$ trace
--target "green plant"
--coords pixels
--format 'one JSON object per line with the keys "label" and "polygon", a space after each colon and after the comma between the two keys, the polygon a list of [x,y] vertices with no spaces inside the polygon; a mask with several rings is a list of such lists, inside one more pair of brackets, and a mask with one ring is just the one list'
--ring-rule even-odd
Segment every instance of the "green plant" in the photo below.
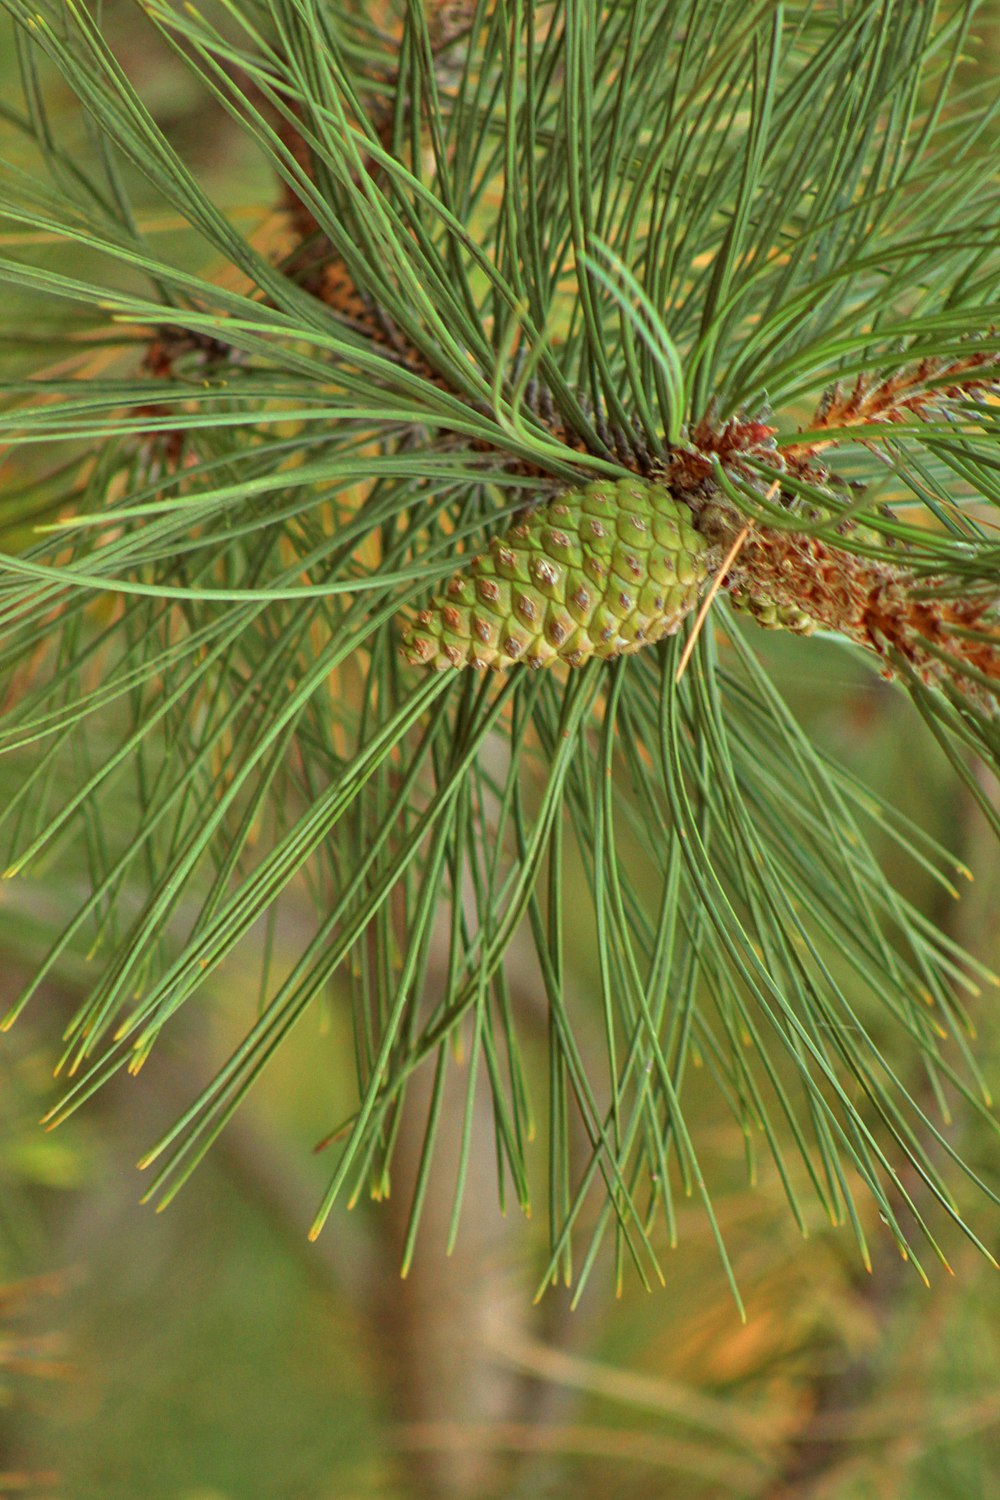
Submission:
{"label": "green plant", "polygon": [[[888,837],[950,890],[957,863],[801,730],[760,658],[754,618],[808,635],[815,671],[861,647],[904,691],[996,829],[1000,822],[975,766],[998,767],[997,194],[988,166],[996,92],[961,77],[976,6],[864,0],[841,4],[523,3],[371,7],[288,0],[196,7],[144,0],[147,22],[283,183],[288,236],[246,234],[207,194],[131,83],[99,8],[9,0],[25,105],[2,110],[48,171],[8,170],[2,209],[14,247],[0,269],[14,299],[4,438],[57,455],[13,488],[2,567],[8,695],[0,735],[17,771],[1,820],[13,876],[36,870],[62,887],[66,921],[6,1014],[9,1025],[55,970],[102,958],[66,1031],[64,1118],[119,1069],[137,1070],[182,1005],[210,996],[213,972],[243,945],[259,975],[245,1041],[146,1159],[159,1167],[149,1195],[169,1202],[304,1011],[329,995],[354,1016],[358,1107],[334,1129],[339,1155],[313,1234],[341,1196],[387,1193],[407,1086],[420,1069],[433,1075],[404,1260],[410,1259],[434,1156],[446,1073],[461,1066],[467,1089],[451,1238],[459,1226],[476,1089],[492,1090],[500,1197],[527,1209],[539,1070],[543,1079],[551,1256],[542,1281],[586,1279],[605,1239],[649,1281],[675,1231],[675,1195],[696,1195],[716,1223],[684,1099],[709,1084],[742,1125],[750,1174],[769,1156],[804,1227],[797,1156],[822,1211],[866,1240],[854,1196],[863,1186],[906,1256],[958,1214],[943,1165],[962,1167],[943,1127],[952,1100],[987,1115],[963,1002],[989,974],[885,879],[870,836]],[[443,583],[529,507],[628,476],[669,487],[703,537],[713,585],[689,630],[620,659],[534,672],[428,672],[403,659],[399,643]],[[307,894],[314,922],[294,965],[278,968],[272,934]],[[48,126],[48,96],[58,87],[78,100],[80,151]],[[544,1022],[512,987],[507,958],[529,949]],[[571,962],[583,889],[594,934],[593,980]],[[143,222],[165,204],[191,235],[171,254]],[[921,1057],[927,1090],[907,1088],[892,1058]]]}

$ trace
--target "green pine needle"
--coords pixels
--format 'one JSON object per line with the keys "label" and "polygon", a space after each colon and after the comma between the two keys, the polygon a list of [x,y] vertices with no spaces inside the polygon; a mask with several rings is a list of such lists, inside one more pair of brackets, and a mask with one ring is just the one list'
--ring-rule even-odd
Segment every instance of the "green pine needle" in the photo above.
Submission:
{"label": "green pine needle", "polygon": [[[650,1286],[678,1232],[678,1199],[701,1203],[738,1303],[701,1132],[708,1095],[737,1121],[752,1178],[769,1158],[803,1234],[814,1212],[850,1226],[868,1262],[862,1188],[906,1256],[952,1220],[988,1254],[948,1186],[958,1170],[999,1201],[952,1149],[940,1123],[950,1109],[989,1111],[964,1006],[995,977],[890,884],[875,849],[889,844],[949,894],[962,865],[803,731],[758,657],[754,632],[717,604],[678,683],[679,641],[574,672],[422,675],[399,657],[399,623],[526,504],[622,466],[616,428],[660,458],[702,419],[777,410],[778,450],[800,443],[823,387],[919,362],[1000,351],[1000,195],[990,170],[1000,99],[965,78],[976,5],[857,0],[834,7],[739,0],[477,4],[468,36],[438,61],[429,7],[390,4],[376,29],[362,4],[145,0],[143,25],[239,145],[260,195],[258,226],[211,194],[129,80],[97,13],[67,0],[2,0],[23,94],[0,111],[12,159],[0,185],[5,307],[0,432],[8,452],[0,566],[4,866],[52,893],[50,940],[20,994],[6,996],[6,1028],[58,973],[79,995],[65,1034],[63,1119],[121,1069],[137,1070],[186,1004],[208,1004],[237,952],[259,966],[244,1039],[143,1163],[159,1171],[148,1196],[165,1205],[201,1160],[293,1026],[325,996],[353,1015],[357,1106],[336,1128],[330,1181],[310,1233],[342,1202],[389,1191],[408,1086],[421,1069],[431,1078],[402,1268],[411,1266],[454,1073],[463,1099],[448,1249],[461,1231],[477,1099],[492,1099],[500,1199],[549,1216],[544,1286],[574,1279],[578,1297],[607,1245]],[[788,477],[810,517],[768,503],[755,482],[718,467],[718,483],[738,509],[875,558],[899,555],[938,590],[1000,589],[1000,426],[995,405],[968,400],[921,422],[845,431],[833,463],[854,491]],[[1000,770],[1000,719],[958,692],[930,689],[900,660],[902,689],[998,833],[1000,819],[974,765]],[[265,225],[285,183],[376,321],[323,300]],[[311,927],[287,972],[273,958],[278,918],[293,907]],[[158,374],[147,352],[153,339],[175,352]],[[313,167],[288,145],[292,125]]]}

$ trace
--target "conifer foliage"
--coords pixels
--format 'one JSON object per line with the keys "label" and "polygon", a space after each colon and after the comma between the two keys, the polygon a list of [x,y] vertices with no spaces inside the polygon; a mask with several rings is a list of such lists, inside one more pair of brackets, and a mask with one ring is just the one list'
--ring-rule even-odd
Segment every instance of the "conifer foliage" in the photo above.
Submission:
{"label": "conifer foliage", "polygon": [[[913,1259],[956,1213],[944,1121],[951,1106],[988,1113],[964,1002],[992,979],[885,879],[871,835],[903,847],[950,890],[956,862],[801,731],[762,659],[758,623],[792,632],[821,672],[859,649],[917,714],[1000,832],[987,778],[1000,767],[999,197],[989,164],[1000,101],[964,75],[977,6],[890,0],[784,5],[772,0],[426,0],[371,5],[340,0],[142,0],[150,36],[255,156],[270,196],[251,225],[211,199],[117,54],[113,17],[78,0],[2,0],[17,47],[24,97],[4,110],[26,152],[1,185],[14,353],[1,416],[5,441],[45,455],[5,503],[1,564],[7,876],[52,885],[51,929],[26,937],[31,976],[6,1009],[9,1026],[57,971],[80,989],[66,1035],[64,1118],[121,1068],[136,1071],[184,1006],[206,1006],[227,963],[252,963],[256,983],[244,1039],[148,1158],[158,1202],[175,1194],[302,1015],[328,1001],[352,1021],[358,1095],[347,1119],[331,1121],[332,1176],[312,1233],[341,1199],[388,1192],[408,1084],[425,1069],[431,1080],[409,1248],[435,1156],[446,1072],[461,1069],[467,1104],[451,1234],[461,1225],[469,1133],[478,1090],[493,1098],[500,1198],[528,1210],[542,1153],[551,1253],[544,1280],[587,1278],[605,1239],[650,1282],[676,1232],[677,1194],[695,1195],[716,1224],[686,1103],[709,1090],[742,1124],[751,1174],[769,1157],[802,1224],[804,1189],[865,1245],[856,1194],[873,1194],[890,1237]],[[277,956],[283,913],[308,905],[312,923],[291,962]],[[50,128],[51,100],[75,100],[72,140]],[[916,1056],[931,1084],[915,1096],[902,1081]],[[187,228],[183,252],[156,224]],[[577,962],[581,919],[594,960]]]}

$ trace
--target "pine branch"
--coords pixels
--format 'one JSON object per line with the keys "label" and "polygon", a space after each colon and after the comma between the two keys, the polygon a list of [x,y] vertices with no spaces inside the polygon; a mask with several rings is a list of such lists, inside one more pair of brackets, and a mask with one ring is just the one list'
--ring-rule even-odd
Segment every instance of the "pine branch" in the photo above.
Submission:
{"label": "pine branch", "polygon": [[[219,32],[199,11],[150,0],[145,19],[279,181],[293,248],[283,259],[274,228],[245,236],[160,130],[88,11],[4,0],[24,37],[26,111],[16,127],[52,176],[15,175],[5,209],[18,252],[1,265],[23,336],[0,430],[27,452],[71,453],[13,500],[2,578],[0,659],[11,674],[0,738],[13,774],[0,813],[11,877],[50,858],[76,873],[30,982],[6,1012],[9,1025],[57,965],[88,976],[66,1037],[64,1118],[118,1070],[138,1071],[164,1031],[238,950],[252,954],[260,980],[245,1039],[161,1143],[155,1197],[176,1193],[294,1025],[332,990],[354,1021],[357,1103],[333,1131],[341,1151],[315,1229],[340,1195],[388,1192],[406,1088],[416,1073],[468,1057],[468,1119],[482,1087],[494,1110],[501,1191],[528,1205],[533,1076],[505,969],[515,937],[530,943],[549,1018],[550,1258],[544,1281],[570,1275],[572,1242],[588,1223],[581,1289],[606,1242],[649,1283],[659,1275],[657,1236],[674,1237],[677,1191],[697,1193],[728,1265],[689,1117],[694,1063],[749,1142],[772,1157],[800,1224],[791,1152],[830,1219],[850,1222],[866,1255],[853,1195],[862,1183],[906,1253],[901,1162],[916,1172],[937,1208],[958,1219],[945,1178],[925,1144],[938,1128],[893,1071],[891,1045],[918,1053],[944,1096],[986,1113],[961,997],[988,976],[889,884],[868,839],[875,829],[950,890],[956,863],[805,736],[739,629],[703,630],[679,680],[683,633],[743,531],[721,586],[757,620],[860,644],[899,676],[961,777],[971,749],[997,768],[996,420],[989,396],[997,317],[996,196],[986,182],[981,142],[999,110],[955,85],[974,7],[854,6],[792,15],[769,4],[495,7],[424,12],[410,3],[383,27],[359,7],[240,3]],[[54,75],[101,149],[71,163],[43,114]],[[311,927],[287,971],[255,937],[290,902]],[[144,231],[136,193],[191,231],[183,258]],[[606,1067],[595,1071],[576,1034],[590,1005],[603,1031]],[[424,992],[429,952],[442,927],[450,938],[441,996]],[[439,1129],[432,1088],[417,1184],[433,1169]],[[593,972],[573,969],[579,907],[593,931]],[[416,663],[502,666],[501,674],[423,673]],[[800,419],[830,377],[843,383],[804,431]],[[568,1150],[574,1121],[588,1146],[582,1168]],[[35,236],[56,247],[49,265],[31,254]]]}
{"label": "pine branch", "polygon": [[[675,633],[697,596],[678,608],[669,565],[651,581],[637,555],[627,555],[605,625],[590,626],[606,575],[593,544],[604,536],[600,518],[576,522],[572,496],[565,496],[492,543],[490,559],[478,558],[403,634],[403,652],[413,664],[504,668],[523,659],[532,668],[561,659],[576,667],[596,654],[607,659]],[[995,713],[1000,680],[1000,592],[961,601],[928,598],[926,580],[907,570],[858,557],[819,538],[754,528],[722,582],[738,607],[765,626],[810,635],[817,627],[839,633],[881,657],[885,677],[904,659],[924,685],[951,684],[986,714]],[[837,383],[826,392],[811,424],[809,438],[783,446],[781,464],[815,485],[829,487],[831,472],[815,462],[822,451],[838,445],[845,429],[902,423],[913,414],[925,420],[955,404],[1000,392],[1000,369],[995,352],[978,349],[956,359],[928,358],[880,377],[860,372],[848,394]],[[742,533],[743,519],[711,482],[713,460],[734,477],[745,474],[744,457],[775,463],[775,431],[761,418],[721,423],[712,415],[702,418],[681,451],[673,456],[664,436],[658,446],[669,455],[661,468],[671,491],[689,505],[700,530],[724,556]],[[301,273],[303,252],[313,262],[305,282],[320,299],[378,342],[388,343],[409,368],[437,381],[436,371],[364,300],[303,200],[286,187],[285,203],[301,246],[289,265]],[[467,4],[429,8],[428,27],[432,55],[449,56],[457,39],[469,31],[476,6]],[[601,446],[592,450],[647,476],[655,466],[642,440],[629,444],[621,428],[613,435],[602,412],[596,417]],[[555,423],[551,395],[532,389],[526,403],[559,442],[575,447],[580,439]],[[517,548],[527,541],[542,553],[522,576],[529,587],[512,611],[508,581],[518,579]],[[314,182],[315,174],[306,143],[293,123],[283,120],[281,137]],[[390,148],[396,115],[384,104],[376,128],[382,147]],[[645,589],[650,592],[648,610],[623,628],[621,618]],[[561,580],[560,567],[572,553],[578,568]],[[558,606],[548,606],[529,586],[533,580]],[[641,413],[634,412],[628,430],[642,433]],[[592,562],[582,572],[578,542]],[[642,489],[628,491],[642,506]],[[570,598],[583,601],[567,613]]]}

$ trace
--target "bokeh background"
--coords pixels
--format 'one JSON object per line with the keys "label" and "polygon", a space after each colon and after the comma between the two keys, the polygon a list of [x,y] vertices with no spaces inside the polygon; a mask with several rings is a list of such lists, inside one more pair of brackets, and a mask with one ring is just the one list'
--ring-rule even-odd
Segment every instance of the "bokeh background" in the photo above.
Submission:
{"label": "bokeh background", "polygon": [[[439,1162],[412,1272],[398,1276],[420,1112],[387,1201],[338,1211],[315,1245],[305,1235],[330,1173],[330,1157],[312,1148],[353,1105],[353,1048],[337,995],[305,1018],[199,1171],[164,1214],[143,1206],[136,1162],[242,1036],[256,966],[253,945],[213,979],[209,1003],[185,1009],[137,1078],[116,1080],[53,1135],[41,1132],[37,1119],[59,1094],[52,1077],[62,1026],[78,998],[72,963],[0,1044],[0,1494],[84,1500],[543,1500],[671,1496],[673,1500],[995,1500],[1000,1490],[1000,1285],[995,1269],[956,1231],[944,1236],[951,1269],[931,1263],[928,1288],[871,1221],[872,1274],[861,1266],[853,1236],[815,1219],[800,1237],[773,1170],[747,1185],[742,1135],[712,1094],[688,1104],[748,1313],[741,1325],[702,1213],[680,1209],[681,1245],[667,1257],[668,1286],[650,1295],[630,1281],[616,1297],[611,1265],[593,1275],[577,1309],[563,1290],[531,1303],[546,1256],[544,1227],[498,1211],[491,1122],[485,1117],[474,1146],[467,1211],[454,1255],[444,1255],[454,1176]],[[887,843],[881,854],[896,885],[987,964],[1000,965],[1000,857],[970,796],[957,785],[904,696],[834,645],[761,635],[759,647],[807,731],[963,859],[976,876],[957,902]],[[112,6],[118,52],[159,123],[240,226],[270,234],[275,187],[240,135],[151,36],[137,6]],[[53,862],[0,888],[0,1001],[13,993],[77,875]],[[995,1188],[998,1136],[966,1111],[945,1127],[948,1138]],[[1000,1088],[997,992],[973,1002],[982,1072]],[[997,77],[1000,5],[985,6],[967,73]],[[952,1172],[962,1212],[995,1250],[1000,1214]],[[0,13],[0,99],[21,108],[10,21]],[[36,460],[8,453],[0,470],[0,496],[32,482]],[[150,200],[147,228],[185,256],[185,229]],[[0,108],[0,158],[28,166],[24,140]],[[0,341],[5,381],[16,380],[37,353]],[[919,1063],[896,1056],[905,1084],[920,1097]],[[575,960],[586,993],[589,941],[582,929]],[[292,956],[299,934],[287,915],[276,939]],[[0,795],[7,796],[24,764],[0,765]],[[39,241],[39,262],[65,266],[65,251]],[[544,1027],[539,1025],[536,1064],[542,1097]]]}

